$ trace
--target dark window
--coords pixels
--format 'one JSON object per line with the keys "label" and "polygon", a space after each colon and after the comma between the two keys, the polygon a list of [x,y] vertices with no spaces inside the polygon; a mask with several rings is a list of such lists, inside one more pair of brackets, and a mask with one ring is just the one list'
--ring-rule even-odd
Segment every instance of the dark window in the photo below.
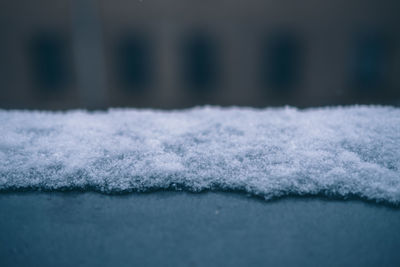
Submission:
{"label": "dark window", "polygon": [[69,60],[68,46],[65,39],[63,39],[58,33],[40,33],[35,35],[30,44],[30,52],[32,60],[32,69],[34,76],[34,81],[42,90],[51,91],[55,91],[61,89],[70,81],[71,73],[68,62]]}
{"label": "dark window", "polygon": [[191,35],[184,39],[182,48],[183,58],[183,78],[186,85],[195,89],[208,89],[216,85],[219,77],[218,64],[217,45],[215,40],[206,34],[202,33],[191,34]]}
{"label": "dark window", "polygon": [[387,56],[388,50],[388,44],[383,35],[375,33],[366,33],[368,34],[363,34],[357,37],[356,41],[356,45],[354,53],[353,73],[354,77],[353,79],[355,83],[356,87],[363,89],[375,89],[384,86],[388,60]]}
{"label": "dark window", "polygon": [[151,85],[153,79],[152,52],[151,44],[149,38],[141,34],[129,34],[131,35],[124,36],[117,45],[116,55],[117,59],[117,71],[120,81],[128,88],[142,89]]}
{"label": "dark window", "polygon": [[299,82],[301,49],[299,40],[294,35],[286,33],[282,34],[274,34],[265,40],[263,47],[261,62],[262,80],[263,84],[267,87],[272,87],[278,89],[285,89],[293,87]]}

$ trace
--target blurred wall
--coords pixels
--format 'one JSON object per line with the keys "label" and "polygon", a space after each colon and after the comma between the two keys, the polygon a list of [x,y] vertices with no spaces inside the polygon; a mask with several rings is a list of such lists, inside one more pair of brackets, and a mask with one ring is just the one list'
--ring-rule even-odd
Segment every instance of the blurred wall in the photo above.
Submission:
{"label": "blurred wall", "polygon": [[179,108],[205,104],[260,106],[293,105],[301,107],[344,104],[400,104],[400,4],[396,1],[337,0],[321,1],[314,0],[298,1],[227,0],[199,1],[177,0],[107,1],[103,0],[39,1],[17,0],[0,4],[0,32],[2,41],[0,45],[0,108],[58,109],[79,108],[103,108],[121,106],[138,107]]}

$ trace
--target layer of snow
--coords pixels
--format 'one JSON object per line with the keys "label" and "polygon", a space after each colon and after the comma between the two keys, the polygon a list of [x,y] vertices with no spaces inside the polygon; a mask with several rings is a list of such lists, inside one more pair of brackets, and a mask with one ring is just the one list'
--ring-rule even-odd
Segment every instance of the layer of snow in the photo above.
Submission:
{"label": "layer of snow", "polygon": [[0,111],[0,190],[17,189],[93,189],[105,192],[138,191],[167,188],[182,188],[195,191],[208,189],[241,190],[268,198],[289,194],[321,194],[343,196],[354,195],[373,200],[400,203],[400,109],[392,107],[368,106],[353,106],[300,110],[288,107],[272,109],[230,108],[207,107],[176,111],[114,109],[104,112],[69,111],[65,112]]}

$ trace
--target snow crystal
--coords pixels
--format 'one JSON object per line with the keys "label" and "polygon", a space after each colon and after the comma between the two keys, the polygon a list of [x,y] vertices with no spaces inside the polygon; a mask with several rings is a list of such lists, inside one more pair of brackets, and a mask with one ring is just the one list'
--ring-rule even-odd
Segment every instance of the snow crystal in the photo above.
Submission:
{"label": "snow crystal", "polygon": [[356,196],[373,200],[400,203],[400,108],[373,106],[344,107],[318,108],[302,110],[288,107],[263,109],[206,107],[175,111],[124,109],[114,109],[104,112],[69,111],[65,112],[17,111],[0,111],[0,190],[19,189],[92,189],[104,192],[145,191],[154,189],[177,188],[198,191],[209,189],[224,190],[239,190],[269,198],[289,194],[320,194],[340,196]]}

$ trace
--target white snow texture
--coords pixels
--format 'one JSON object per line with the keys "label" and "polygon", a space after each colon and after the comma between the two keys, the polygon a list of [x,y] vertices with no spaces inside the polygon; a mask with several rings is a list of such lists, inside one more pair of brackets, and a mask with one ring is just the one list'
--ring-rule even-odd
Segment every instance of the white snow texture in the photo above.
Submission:
{"label": "white snow texture", "polygon": [[395,107],[373,106],[316,108],[303,110],[288,107],[268,109],[203,107],[173,111],[122,109],[95,112],[79,111],[57,112],[0,110],[0,190],[95,190],[112,193],[172,188],[199,191],[211,189],[218,190],[237,190],[269,198],[285,195],[321,195],[344,197],[354,197],[400,204],[400,109]]}

